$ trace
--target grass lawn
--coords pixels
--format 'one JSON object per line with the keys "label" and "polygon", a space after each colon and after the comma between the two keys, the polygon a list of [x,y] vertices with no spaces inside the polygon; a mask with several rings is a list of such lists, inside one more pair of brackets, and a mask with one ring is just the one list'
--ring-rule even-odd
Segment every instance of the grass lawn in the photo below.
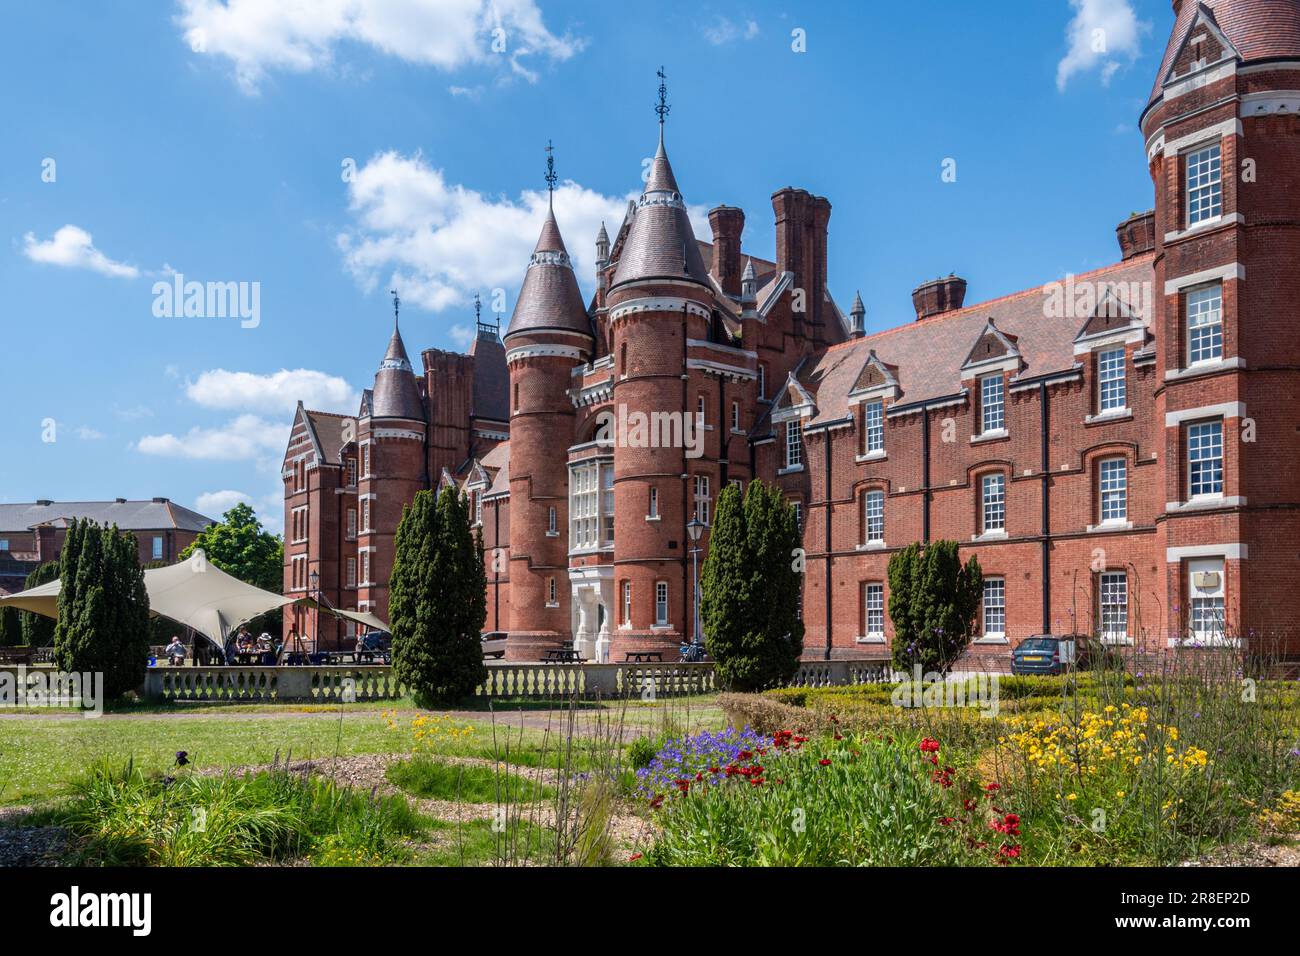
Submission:
{"label": "grass lawn", "polygon": [[[48,710],[0,716],[0,805],[39,803],[65,793],[68,784],[99,759],[125,764],[130,759],[146,773],[160,773],[172,766],[177,751],[186,750],[196,769],[264,764],[290,753],[295,760],[343,755],[411,752],[409,722],[422,712],[410,701],[331,706],[242,704],[120,708],[96,720]],[[510,762],[534,767],[544,759],[544,749],[554,756],[557,737],[562,737],[567,717],[558,704],[502,701],[494,703],[496,740],[493,744],[493,717],[486,708],[452,712],[460,723],[472,726],[472,734],[443,742],[438,751],[447,755],[498,758],[503,755],[509,727]],[[693,729],[721,727],[725,719],[713,696],[644,702],[631,700],[622,715],[625,740],[656,732],[666,724]],[[598,717],[618,721],[621,702],[601,702],[582,707],[577,718],[580,728]],[[392,730],[383,714],[389,713],[400,728]]]}

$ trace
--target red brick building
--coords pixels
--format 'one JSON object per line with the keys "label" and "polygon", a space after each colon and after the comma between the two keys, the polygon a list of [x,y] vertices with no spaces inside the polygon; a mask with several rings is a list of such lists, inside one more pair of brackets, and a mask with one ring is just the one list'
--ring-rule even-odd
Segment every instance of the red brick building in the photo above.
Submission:
{"label": "red brick building", "polygon": [[300,409],[286,461],[286,587],[305,589],[314,570],[331,602],[386,613],[385,581],[400,507],[418,489],[452,481],[472,496],[487,548],[489,629],[509,632],[508,657],[534,660],[542,648],[571,641],[590,658],[620,660],[628,649],[671,650],[691,630],[691,563],[685,525],[694,514],[707,522],[720,488],[757,477],[776,482],[801,511],[807,552],[805,657],[886,657],[889,639],[887,561],[903,544],[949,538],[979,558],[987,579],[973,655],[1004,662],[1011,646],[1032,633],[1098,633],[1111,642],[1157,652],[1186,641],[1221,644],[1248,637],[1299,657],[1291,596],[1300,528],[1300,486],[1287,464],[1300,458],[1300,338],[1291,327],[1300,274],[1300,9],[1296,0],[1175,1],[1175,25],[1142,122],[1155,209],[1121,223],[1116,264],[976,305],[964,304],[965,281],[950,275],[914,289],[915,323],[866,337],[860,297],[845,316],[827,290],[828,200],[794,188],[774,192],[775,261],[741,253],[744,212],[725,205],[710,211],[711,243],[696,240],[662,138],[645,186],[612,241],[600,230],[594,297],[583,301],[554,211],[544,225],[502,344],[483,326],[470,356],[426,351],[422,377],[413,374],[398,332],[355,420]]}
{"label": "red brick building", "polygon": [[148,501],[131,501],[124,498],[100,502],[59,502],[44,500],[28,503],[0,504],[0,593],[16,593],[24,589],[26,576],[40,564],[58,559],[71,521],[78,518],[88,519],[106,526],[115,525],[121,530],[132,533],[137,539],[141,565],[157,561],[174,562],[180,555],[213,520],[162,497],[156,497]]}

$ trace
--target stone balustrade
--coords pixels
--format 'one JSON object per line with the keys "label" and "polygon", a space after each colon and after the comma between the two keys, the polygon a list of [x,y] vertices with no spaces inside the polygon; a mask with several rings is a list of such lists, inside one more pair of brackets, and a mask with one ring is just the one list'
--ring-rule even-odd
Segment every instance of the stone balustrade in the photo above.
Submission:
{"label": "stone balustrade", "polygon": [[[404,694],[389,665],[267,667],[258,666],[150,667],[143,687],[147,699],[204,702],[341,702],[394,700]],[[588,699],[630,697],[646,700],[709,693],[717,689],[713,663],[611,664],[492,663],[488,665],[488,678],[475,694],[481,698],[505,699],[514,698],[561,699],[576,696]],[[862,661],[803,662],[790,684],[809,687],[881,682],[891,679],[886,663]]]}

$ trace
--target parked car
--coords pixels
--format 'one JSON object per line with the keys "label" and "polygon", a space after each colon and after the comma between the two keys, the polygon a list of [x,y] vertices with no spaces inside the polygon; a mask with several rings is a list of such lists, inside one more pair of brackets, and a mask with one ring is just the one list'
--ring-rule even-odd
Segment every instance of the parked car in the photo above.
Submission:
{"label": "parked car", "polygon": [[385,664],[391,663],[391,635],[385,632],[376,630],[364,633],[361,638],[361,650],[377,653]]}
{"label": "parked car", "polygon": [[506,650],[506,632],[498,631],[484,632],[481,636],[483,657],[499,659],[503,658]]}
{"label": "parked car", "polygon": [[1039,634],[1025,639],[1012,652],[1012,673],[1016,675],[1044,674],[1051,675],[1059,674],[1068,669],[1085,670],[1091,665],[1090,641],[1080,635],[1059,635]]}

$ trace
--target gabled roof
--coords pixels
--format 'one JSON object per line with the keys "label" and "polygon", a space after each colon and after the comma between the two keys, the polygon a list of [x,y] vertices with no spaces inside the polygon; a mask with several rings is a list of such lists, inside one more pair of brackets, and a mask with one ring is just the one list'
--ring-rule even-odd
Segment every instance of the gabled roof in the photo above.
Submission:
{"label": "gabled roof", "polygon": [[344,435],[345,424],[350,418],[339,414],[303,409],[303,416],[308,425],[309,432],[319,459],[326,464],[341,464],[340,451],[345,444]]}
{"label": "gabled roof", "polygon": [[897,388],[898,384],[894,369],[892,369],[878,357],[873,349],[869,351],[865,361],[850,391],[850,395],[877,389]]}
{"label": "gabled roof", "polygon": [[[920,321],[914,321],[829,348],[816,359],[814,371],[798,376],[815,393],[818,409],[813,425],[841,420],[848,415],[848,399],[871,352],[895,371],[901,392],[895,404],[902,405],[939,400],[962,394],[961,369],[970,357],[972,343],[982,338],[992,318],[996,330],[1006,336],[1020,356],[1019,380],[1075,370],[1074,342],[1084,316],[1056,313],[1044,305],[1054,284],[1033,288]],[[1122,282],[1127,289],[1153,287],[1153,253],[1145,253],[1125,261],[1071,278],[1075,288]],[[1146,302],[1135,300],[1129,306],[1140,321],[1147,321]]]}
{"label": "gabled roof", "polygon": [[1288,58],[1300,58],[1300,5],[1293,0],[1182,0],[1150,97],[1153,102],[1159,97],[1180,51],[1197,26],[1207,24],[1220,31],[1243,62]]}
{"label": "gabled roof", "polygon": [[474,359],[473,394],[472,414],[477,417],[500,421],[509,421],[509,375],[506,363],[504,346],[496,334],[481,325],[468,352]]}
{"label": "gabled roof", "polygon": [[1020,354],[1016,342],[1016,337],[1002,332],[996,326],[991,316],[962,363],[962,371],[998,359],[1020,358]]}
{"label": "gabled roof", "polygon": [[74,518],[88,519],[103,525],[116,525],[122,531],[182,530],[198,532],[213,524],[214,520],[164,498],[156,498],[150,501],[68,502],[0,504],[0,532],[25,532],[39,525],[65,526]]}

